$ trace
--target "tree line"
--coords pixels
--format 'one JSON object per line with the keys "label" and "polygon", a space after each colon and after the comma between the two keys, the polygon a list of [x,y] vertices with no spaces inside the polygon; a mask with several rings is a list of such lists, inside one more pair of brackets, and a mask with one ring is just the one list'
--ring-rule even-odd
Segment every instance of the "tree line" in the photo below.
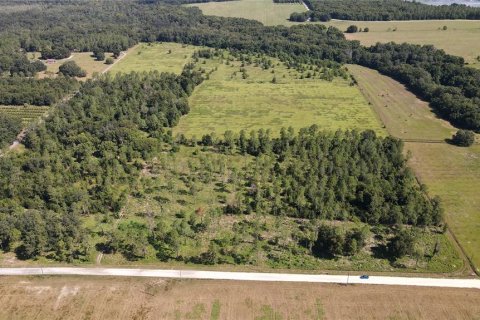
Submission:
{"label": "tree line", "polygon": [[325,22],[334,19],[360,21],[380,21],[403,20],[440,20],[455,19],[480,20],[480,8],[471,7],[464,5],[457,4],[445,5],[429,5],[414,1],[392,0],[306,0],[304,1],[311,11],[302,13],[292,13],[290,17],[292,21],[302,22],[308,19],[312,21],[321,21]]}
{"label": "tree line", "polygon": [[0,104],[7,105],[22,105],[27,104],[41,106],[51,105],[63,98],[67,94],[73,91],[79,87],[78,82],[74,79],[70,78],[60,77],[53,79],[38,79],[18,77],[9,77],[7,78],[0,78]]}

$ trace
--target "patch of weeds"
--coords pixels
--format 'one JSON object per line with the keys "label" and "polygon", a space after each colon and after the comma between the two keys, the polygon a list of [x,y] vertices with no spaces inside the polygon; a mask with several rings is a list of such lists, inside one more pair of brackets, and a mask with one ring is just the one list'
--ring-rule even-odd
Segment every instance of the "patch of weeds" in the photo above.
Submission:
{"label": "patch of weeds", "polygon": [[186,313],[185,318],[188,319],[194,320],[195,319],[202,319],[206,311],[205,306],[204,304],[198,303],[194,305],[191,312]]}
{"label": "patch of weeds", "polygon": [[267,305],[263,305],[260,310],[261,314],[259,317],[255,317],[255,320],[280,320],[282,319],[281,315],[277,312],[275,312],[271,306]]}
{"label": "patch of weeds", "polygon": [[219,300],[217,299],[213,302],[210,319],[212,320],[216,320],[220,319],[220,311],[221,305]]}

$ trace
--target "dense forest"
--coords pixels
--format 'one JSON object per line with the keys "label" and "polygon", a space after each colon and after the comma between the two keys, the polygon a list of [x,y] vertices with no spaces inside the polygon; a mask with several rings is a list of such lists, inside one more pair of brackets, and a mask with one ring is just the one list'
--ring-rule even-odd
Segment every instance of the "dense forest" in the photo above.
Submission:
{"label": "dense forest", "polygon": [[0,114],[0,149],[10,144],[16,137],[17,133],[21,131],[22,127],[22,124],[20,119],[8,115]]}
{"label": "dense forest", "polygon": [[292,129],[282,129],[279,138],[271,138],[269,131],[252,131],[248,136],[243,130],[238,134],[227,132],[224,140],[215,140],[209,135],[204,136],[199,143],[209,146],[214,146],[220,152],[248,154],[257,157],[253,173],[247,177],[247,187],[237,201],[225,208],[226,212],[235,213],[257,212],[303,218],[314,219],[343,220],[355,217],[370,224],[403,224],[424,225],[439,224],[442,219],[437,199],[431,202],[420,188],[412,172],[407,168],[406,161],[402,154],[403,146],[401,141],[391,137],[383,138],[376,137],[373,131],[358,132],[354,131],[328,133],[320,131],[316,125],[295,134]]}
{"label": "dense forest", "polygon": [[7,105],[22,105],[27,104],[41,106],[51,105],[64,97],[79,87],[78,82],[73,78],[68,78],[60,77],[53,79],[43,79],[39,80],[31,78],[13,77],[8,77],[6,78],[0,78],[0,104]]}
{"label": "dense forest", "polygon": [[480,8],[471,7],[457,4],[439,6],[423,4],[419,2],[398,0],[304,0],[311,11],[306,13],[295,13],[291,15],[291,20],[296,21],[306,21],[309,17],[311,21],[328,21],[332,19],[363,21],[380,21],[403,20],[430,20],[457,19],[480,20]]}
{"label": "dense forest", "polygon": [[[8,247],[17,231],[22,244],[20,256],[33,257],[45,252],[60,250],[63,255],[67,252],[70,257],[78,254],[76,245],[81,235],[78,216],[94,212],[120,212],[129,191],[129,186],[134,183],[144,160],[163,148],[163,143],[169,141],[169,135],[165,128],[175,125],[181,116],[188,112],[187,97],[202,78],[187,68],[181,76],[154,73],[119,75],[114,78],[107,76],[85,83],[78,94],[66,104],[58,106],[48,119],[26,135],[24,143],[28,151],[23,154],[0,158],[0,208],[0,241],[3,248]],[[67,247],[62,249],[51,247],[61,244]],[[61,228],[50,233],[49,228]],[[66,226],[62,225],[65,220],[70,223]],[[39,241],[40,236],[48,242]],[[49,223],[49,219],[54,219],[55,223]]]}

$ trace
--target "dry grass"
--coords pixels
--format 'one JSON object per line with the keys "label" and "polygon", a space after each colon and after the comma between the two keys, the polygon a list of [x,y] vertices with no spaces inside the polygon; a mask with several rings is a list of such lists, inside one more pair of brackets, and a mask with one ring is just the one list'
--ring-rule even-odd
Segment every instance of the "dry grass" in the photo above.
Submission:
{"label": "dry grass", "polygon": [[[55,77],[59,71],[59,67],[65,62],[71,60],[75,61],[81,68],[87,72],[87,76],[83,78],[79,78],[79,80],[84,80],[92,78],[95,73],[100,73],[108,67],[104,61],[98,61],[93,57],[91,52],[73,52],[71,58],[57,60],[53,63],[46,64],[47,66],[47,70],[38,74],[39,78],[51,77]],[[37,59],[40,57],[40,53],[29,53],[29,58],[33,59]],[[107,57],[111,56],[111,54],[106,54]]]}
{"label": "dry grass", "polygon": [[0,319],[202,319],[477,319],[480,315],[480,290],[470,289],[452,289],[385,286],[347,286],[324,284],[239,282],[229,281],[209,281],[120,278],[38,277],[26,277],[22,278],[2,278],[0,282]]}
{"label": "dry grass", "polygon": [[[410,165],[414,170],[419,179],[428,186],[430,195],[439,195],[443,202],[448,223],[462,246],[479,269],[480,263],[480,204],[479,192],[480,188],[480,146],[476,145],[469,148],[463,148],[450,145],[446,143],[406,143],[406,147],[411,153]],[[382,120],[390,134],[405,139],[435,139],[442,140],[450,137],[456,129],[445,121],[437,118],[430,110],[427,103],[421,101],[408,91],[399,83],[370,69],[358,66],[349,66],[349,70],[358,79],[360,88]]]}

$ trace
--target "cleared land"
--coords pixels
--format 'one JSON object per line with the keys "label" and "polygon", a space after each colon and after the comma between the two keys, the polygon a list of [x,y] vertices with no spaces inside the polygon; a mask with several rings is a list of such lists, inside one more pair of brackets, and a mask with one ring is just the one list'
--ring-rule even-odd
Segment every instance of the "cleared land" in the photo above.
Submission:
{"label": "cleared land", "polygon": [[0,305],[0,319],[164,319],[447,319],[474,319],[480,316],[480,291],[475,289],[412,288],[389,286],[351,286],[286,283],[273,283],[218,281],[182,281],[158,279],[142,279],[70,277],[23,277],[21,278],[3,278],[0,282]]}
{"label": "cleared land", "polygon": [[[480,235],[478,231],[480,227],[480,198],[478,194],[480,187],[480,145],[475,145],[469,148],[463,148],[450,145],[446,143],[429,143],[407,142],[406,147],[411,153],[410,165],[414,170],[420,180],[428,186],[430,194],[441,196],[446,213],[446,217],[449,225],[469,257],[473,260],[477,267],[480,266]],[[426,103],[419,101],[399,83],[372,70],[357,66],[349,66],[349,69],[359,81],[359,86],[381,117],[390,134],[407,139],[442,139],[449,138],[454,129],[444,121],[436,118]],[[417,110],[413,110],[411,106],[416,106]]]}
{"label": "cleared land", "polygon": [[[372,45],[378,42],[388,42],[393,41],[399,43],[405,42],[424,45],[425,44],[431,44],[438,48],[442,49],[451,54],[464,57],[473,66],[480,67],[480,63],[477,59],[480,55],[480,21],[466,21],[452,20],[445,21],[432,20],[428,21],[401,21],[379,22],[347,21],[332,21],[327,24],[332,25],[344,31],[350,25],[354,24],[361,28],[369,27],[369,32],[364,32],[345,35],[349,39],[359,40],[363,45]],[[447,30],[442,30],[443,26],[447,26]]]}
{"label": "cleared land", "polygon": [[374,70],[356,65],[348,65],[348,69],[358,81],[360,90],[369,101],[390,134],[396,137],[404,139],[426,139],[443,140],[451,137],[456,129],[446,121],[439,118],[433,113],[427,102],[418,99],[414,94],[410,92],[401,84],[391,78],[382,75]]}
{"label": "cleared land", "polygon": [[[304,77],[295,70],[287,68],[282,64],[274,60],[274,67],[267,70],[253,64],[242,67],[241,61],[232,61],[228,65],[216,59],[209,59],[200,67],[213,71],[207,80],[196,89],[190,99],[191,112],[183,118],[173,132],[199,138],[204,134],[211,133],[222,134],[227,130],[238,132],[243,129],[248,133],[250,130],[271,129],[273,134],[277,134],[281,127],[297,129],[316,124],[323,130],[352,129],[372,129],[384,136],[384,131],[371,108],[356,86],[350,86],[350,81],[337,77],[332,81]],[[240,70],[244,68],[249,78],[244,79]],[[277,83],[271,83],[274,76]]]}
{"label": "cleared land", "polygon": [[[384,130],[379,123],[372,109],[356,87],[350,85],[350,81],[337,76],[332,82],[319,79],[320,71],[315,78],[306,78],[307,70],[303,74],[293,69],[289,69],[277,60],[269,58],[274,64],[266,70],[257,64],[245,64],[230,57],[225,53],[225,58],[198,59],[197,68],[208,74],[208,78],[197,88],[189,99],[191,110],[187,116],[183,117],[173,132],[201,138],[203,134],[214,132],[222,135],[227,129],[237,132],[243,129],[247,130],[270,129],[276,134],[281,127],[292,127],[296,129],[315,124],[325,130],[348,129],[372,129],[380,134],[384,134]],[[150,71],[154,70],[168,72],[180,73],[185,64],[192,61],[192,53],[202,48],[171,43],[163,43],[152,45],[142,44],[137,47],[126,57],[112,68],[110,72]],[[244,80],[241,68],[245,69],[247,76]],[[276,83],[271,83],[275,76]]]}
{"label": "cleared land", "polygon": [[[44,61],[47,67],[47,70],[38,74],[39,78],[51,77],[55,77],[59,70],[59,68],[64,62],[72,60],[76,62],[81,68],[87,72],[86,77],[77,79],[84,80],[89,79],[93,77],[94,73],[100,73],[109,66],[103,61],[98,61],[93,57],[91,52],[75,52],[68,58],[64,59],[56,60],[52,63],[47,63]],[[37,59],[42,55],[38,53],[29,53],[29,58],[33,59]],[[110,53],[105,56],[109,57]]]}
{"label": "cleared land", "polygon": [[184,65],[189,62],[194,51],[199,49],[198,47],[183,45],[175,43],[170,43],[152,44],[141,44],[131,49],[131,50],[126,57],[112,67],[109,72],[114,74],[120,72],[127,73],[137,71],[135,72],[150,71],[171,72],[179,74],[182,70]]}
{"label": "cleared land", "polygon": [[200,8],[205,15],[209,15],[229,17],[236,17],[250,19],[259,21],[266,25],[288,25],[293,24],[288,19],[293,12],[303,12],[307,10],[301,3],[287,4],[276,4],[271,0],[237,0],[239,1],[215,2],[194,4],[188,5]]}

